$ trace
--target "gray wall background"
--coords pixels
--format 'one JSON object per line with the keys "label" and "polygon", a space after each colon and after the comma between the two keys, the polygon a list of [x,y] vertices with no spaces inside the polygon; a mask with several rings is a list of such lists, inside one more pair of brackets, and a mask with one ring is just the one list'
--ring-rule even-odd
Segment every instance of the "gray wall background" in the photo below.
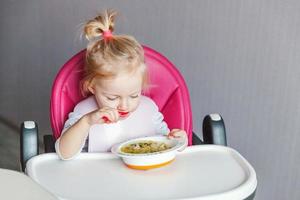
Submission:
{"label": "gray wall background", "polygon": [[[175,0],[154,1],[138,0],[123,1],[119,0],[104,1],[96,0],[82,1],[78,0],[22,1],[7,0],[1,2],[0,15],[0,122],[3,131],[1,141],[5,141],[11,135],[16,134],[20,121],[32,119],[37,121],[42,134],[50,133],[49,114],[48,110],[51,85],[57,71],[68,59],[86,45],[86,40],[80,40],[79,24],[89,19],[105,8],[116,8],[121,14],[117,20],[116,33],[132,34],[142,43],[150,46],[165,55],[179,68],[186,80],[190,91],[194,117],[194,130],[200,134],[202,119],[208,113],[218,112],[225,118],[229,146],[238,150],[255,168],[259,182],[256,199],[265,200],[300,199],[300,172],[298,168],[300,164],[300,134],[300,66],[300,1],[282,0],[247,0],[243,1],[235,0],[189,0],[185,1]],[[19,145],[12,145],[4,151],[12,151]]]}

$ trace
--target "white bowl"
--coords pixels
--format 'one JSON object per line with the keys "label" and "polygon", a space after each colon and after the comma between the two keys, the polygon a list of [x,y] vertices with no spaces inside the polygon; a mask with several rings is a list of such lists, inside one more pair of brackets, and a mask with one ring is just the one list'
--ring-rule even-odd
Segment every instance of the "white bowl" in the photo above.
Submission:
{"label": "white bowl", "polygon": [[[174,160],[179,149],[180,149],[185,145],[184,141],[181,141],[173,139],[169,139],[165,136],[152,136],[150,137],[146,137],[133,139],[125,142],[114,145],[111,149],[111,152],[118,156],[122,158],[123,162],[130,168],[135,169],[144,170],[156,168],[164,166],[170,163]],[[142,154],[126,153],[122,151],[121,152],[121,148],[127,145],[135,143],[141,142],[143,141],[147,141],[162,142],[166,144],[171,148],[166,150],[152,153],[144,153]]]}

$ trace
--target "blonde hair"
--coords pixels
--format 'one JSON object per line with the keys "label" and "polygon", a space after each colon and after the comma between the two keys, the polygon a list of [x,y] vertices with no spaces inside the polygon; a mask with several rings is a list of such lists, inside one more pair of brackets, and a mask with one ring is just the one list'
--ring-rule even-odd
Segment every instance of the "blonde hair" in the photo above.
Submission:
{"label": "blonde hair", "polygon": [[129,73],[140,69],[143,77],[143,86],[145,86],[147,76],[146,67],[144,61],[144,54],[142,46],[137,41],[134,37],[127,35],[110,35],[110,37],[104,37],[106,32],[112,33],[114,30],[115,23],[114,23],[117,12],[110,10],[106,10],[106,11],[86,23],[84,27],[84,33],[89,42],[87,47],[85,67],[85,72],[81,84],[81,88],[83,95],[87,95],[89,92],[88,88],[95,78],[115,78],[118,74],[126,72]]}

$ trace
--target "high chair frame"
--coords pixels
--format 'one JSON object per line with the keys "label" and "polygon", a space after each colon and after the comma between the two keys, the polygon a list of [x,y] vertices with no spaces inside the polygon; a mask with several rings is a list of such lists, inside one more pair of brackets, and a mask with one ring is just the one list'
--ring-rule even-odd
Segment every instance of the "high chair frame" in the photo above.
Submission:
{"label": "high chair frame", "polygon": [[[154,100],[163,114],[170,129],[175,128],[180,128],[186,130],[189,140],[189,145],[210,144],[223,145],[227,147],[225,127],[222,117],[218,114],[209,114],[204,117],[202,128],[203,134],[203,142],[192,130],[192,115],[189,94],[183,78],[173,64],[163,56],[149,47],[143,46],[145,54],[146,63],[149,69],[150,79],[150,84],[158,84],[156,88],[144,91],[144,95],[148,96]],[[204,167],[203,171],[213,177],[211,179],[207,177],[203,179],[201,174],[192,170],[191,175],[197,179],[192,183],[198,185],[198,178],[202,178],[202,182],[212,181],[214,186],[214,184],[221,185],[214,178],[220,176],[226,187],[226,183],[231,181],[232,177],[239,176],[240,172],[236,173],[236,167],[231,168],[231,172],[227,169],[223,171],[219,166],[223,164],[228,167],[236,163],[241,165],[240,166],[248,176],[247,181],[243,180],[237,187],[233,185],[232,190],[220,193],[219,199],[233,200],[232,196],[237,197],[233,199],[253,200],[255,196],[257,183],[255,171],[245,159],[233,149],[229,148],[212,145],[187,148],[182,154],[191,152],[195,153],[197,148],[202,150],[201,155],[204,155],[204,149],[206,149],[206,159],[198,160],[190,157],[193,162],[185,166],[195,166],[198,162],[198,167],[205,166],[209,163],[213,168],[210,172],[210,168]],[[51,124],[53,131],[53,135],[45,135],[43,139],[45,151],[45,153],[54,152],[54,142],[59,136],[68,113],[72,111],[74,107],[83,97],[80,95],[78,83],[81,75],[83,62],[85,55],[85,50],[83,50],[68,61],[59,72],[54,82],[52,90],[50,108],[51,120]],[[56,162],[61,163],[55,154],[47,154],[39,156],[38,129],[36,122],[32,121],[24,121],[21,125],[21,135],[20,141],[21,145],[20,154],[22,171],[26,171],[26,162],[30,159],[27,165],[27,175],[37,181],[38,177],[33,177],[34,172],[40,167],[34,168],[34,162],[39,162],[45,158],[51,156],[56,160],[50,164]],[[49,170],[52,170],[54,165],[50,165],[47,161],[48,170],[39,172],[47,176]],[[227,152],[222,155],[226,159],[220,159],[220,152]],[[94,154],[82,154],[79,156],[89,156]],[[49,190],[53,184],[49,184]],[[236,158],[241,159],[239,163]],[[214,150],[219,153],[214,154]],[[223,178],[227,176],[228,180]],[[93,155],[101,155],[97,153]],[[196,177],[193,173],[197,173]],[[231,162],[229,157],[232,157]],[[74,70],[76,75],[74,77]],[[210,154],[212,157],[208,158]],[[216,157],[211,155],[218,155]],[[213,151],[207,151],[209,149]]]}

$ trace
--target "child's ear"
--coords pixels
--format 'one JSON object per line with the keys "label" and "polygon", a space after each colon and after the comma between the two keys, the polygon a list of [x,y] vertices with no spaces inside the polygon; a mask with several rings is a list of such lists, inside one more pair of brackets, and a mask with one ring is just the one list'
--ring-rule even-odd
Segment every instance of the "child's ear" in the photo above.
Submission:
{"label": "child's ear", "polygon": [[90,84],[88,87],[89,92],[92,92],[90,93],[95,94],[95,92],[94,85]]}

